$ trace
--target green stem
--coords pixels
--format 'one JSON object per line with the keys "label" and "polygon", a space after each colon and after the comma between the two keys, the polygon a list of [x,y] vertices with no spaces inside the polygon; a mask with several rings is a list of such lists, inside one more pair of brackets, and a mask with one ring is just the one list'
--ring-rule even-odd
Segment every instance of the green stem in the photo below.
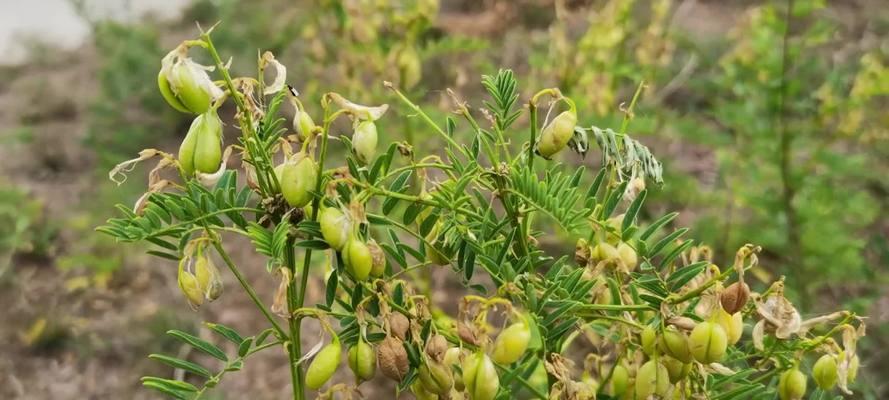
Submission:
{"label": "green stem", "polygon": [[410,100],[402,93],[391,84],[387,85],[399,98],[399,99],[415,112],[443,138],[454,148],[462,153],[466,158],[470,158],[466,151],[451,137],[445,132],[417,105]]}
{"label": "green stem", "polygon": [[286,338],[287,335],[283,328],[279,325],[270,311],[261,301],[252,287],[246,280],[243,275],[233,262],[218,240],[213,240],[212,242],[215,248],[222,258],[224,262],[228,267],[251,299],[266,318],[281,338]]}
{"label": "green stem", "polygon": [[[309,265],[310,267],[312,256],[312,249],[306,249],[301,271],[299,288],[295,292],[295,296],[291,296],[291,289],[288,290],[288,304],[291,310],[295,310],[303,307],[305,300],[305,296],[308,283]],[[316,181],[316,186],[313,190],[317,193],[321,191],[324,166],[327,152],[329,131],[332,119],[325,107],[325,118],[323,124],[322,134]],[[293,343],[294,352],[298,355],[301,351],[301,329],[302,317],[299,316],[291,320],[291,339]],[[303,369],[298,364],[296,367],[296,379],[294,382],[294,399],[299,400],[304,399],[305,395],[303,391],[305,378]],[[317,221],[321,197],[315,197],[312,202],[312,208],[311,221]]]}
{"label": "green stem", "polygon": [[301,340],[300,333],[299,318],[295,317],[294,312],[298,307],[296,304],[297,293],[294,283],[296,271],[296,267],[295,262],[296,258],[294,245],[295,239],[291,237],[287,239],[285,247],[285,260],[286,266],[291,272],[291,278],[288,284],[287,293],[288,320],[290,341],[288,350],[289,366],[293,388],[293,396],[294,400],[300,400],[304,396],[302,388],[301,369],[299,365],[299,360],[301,353]]}

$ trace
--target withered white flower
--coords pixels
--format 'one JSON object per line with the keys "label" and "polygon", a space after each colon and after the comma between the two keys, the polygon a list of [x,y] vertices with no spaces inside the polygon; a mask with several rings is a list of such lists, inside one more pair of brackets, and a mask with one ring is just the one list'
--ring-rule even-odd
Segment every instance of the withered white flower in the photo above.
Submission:
{"label": "withered white flower", "polygon": [[262,68],[264,69],[270,66],[275,70],[275,79],[271,85],[267,85],[263,91],[264,95],[274,94],[284,89],[287,75],[287,68],[277,60],[272,53],[267,51],[263,54],[261,62]]}
{"label": "withered white flower", "polygon": [[388,109],[388,104],[384,104],[379,106],[365,106],[354,103],[348,100],[336,93],[332,93],[328,95],[337,105],[349,112],[358,119],[365,120],[374,121],[382,117]]}
{"label": "withered white flower", "polygon": [[212,173],[204,173],[199,171],[195,171],[195,177],[204,187],[213,187],[221,178],[225,172],[227,163],[232,151],[232,146],[230,146],[225,149],[218,170]]}
{"label": "withered white flower", "polygon": [[[183,111],[187,110],[199,114],[204,112],[209,104],[222,97],[224,93],[218,86],[214,84],[207,72],[216,69],[212,66],[205,66],[197,63],[188,56],[188,45],[183,43],[165,56],[162,60],[159,81],[161,85],[161,92],[174,107]],[[169,98],[172,93],[173,99]],[[168,85],[163,85],[164,81]]]}

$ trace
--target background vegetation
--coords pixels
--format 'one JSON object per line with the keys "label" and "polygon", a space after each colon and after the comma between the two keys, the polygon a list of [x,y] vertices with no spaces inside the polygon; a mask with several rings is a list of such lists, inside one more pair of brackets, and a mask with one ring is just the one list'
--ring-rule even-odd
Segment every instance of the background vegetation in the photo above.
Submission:
{"label": "background vegetation", "polygon": [[[37,48],[27,64],[0,69],[0,152],[0,301],[9,313],[0,331],[0,351],[10,355],[0,362],[0,373],[12,383],[0,386],[0,397],[69,398],[74,392],[109,399],[135,393],[139,376],[159,372],[142,358],[148,349],[177,353],[176,343],[156,343],[157,333],[210,319],[245,328],[252,322],[240,317],[247,300],[229,297],[195,317],[175,295],[174,266],[150,260],[134,247],[121,248],[93,232],[114,202],[133,203],[138,193],[124,193],[105,178],[109,167],[148,145],[174,150],[189,121],[165,106],[154,84],[164,50],[195,33],[194,20],[206,27],[221,20],[225,27],[214,38],[221,52],[244,62],[232,68],[250,68],[259,44],[266,44],[290,70],[290,83],[307,95],[332,90],[366,103],[394,102],[380,79],[394,80],[443,116],[455,107],[445,88],[464,98],[478,92],[480,75],[511,67],[525,88],[557,86],[578,102],[580,125],[617,126],[637,85],[645,84],[631,130],[664,161],[665,186],[649,192],[647,209],[657,216],[664,210],[682,209],[677,224],[694,226],[693,235],[712,247],[718,259],[728,259],[740,245],[752,241],[765,249],[754,275],[763,283],[780,274],[790,277],[789,295],[807,315],[844,307],[871,317],[869,336],[862,342],[865,370],[856,390],[860,398],[885,398],[889,389],[883,381],[889,337],[889,220],[885,217],[889,195],[889,46],[889,12],[876,1],[704,2],[671,0],[525,1],[268,1],[198,0],[185,9],[181,20],[124,24],[90,18],[93,37],[76,53]],[[251,390],[273,399],[284,384],[264,372],[281,367],[281,360],[270,359],[268,364],[226,384],[234,391]],[[380,121],[381,141],[406,140],[418,147],[426,144],[416,125],[392,126]],[[600,160],[565,157],[562,162],[595,165]],[[448,281],[436,282],[439,301],[447,298]],[[548,245],[568,248],[574,241],[556,237]],[[270,298],[276,282],[256,283]],[[243,251],[236,255],[242,265],[257,256]]]}

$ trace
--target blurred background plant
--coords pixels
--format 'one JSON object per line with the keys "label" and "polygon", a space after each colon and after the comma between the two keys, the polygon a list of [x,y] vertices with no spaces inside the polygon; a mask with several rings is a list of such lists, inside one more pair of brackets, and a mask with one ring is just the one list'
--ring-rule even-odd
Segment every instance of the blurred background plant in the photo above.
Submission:
{"label": "blurred background plant", "polygon": [[[0,338],[12,344],[0,347],[11,359],[33,357],[12,375],[31,391],[0,387],[0,397],[64,395],[71,386],[48,385],[36,371],[64,380],[80,369],[88,378],[96,355],[130,366],[146,344],[121,339],[102,344],[100,331],[150,325],[161,331],[172,321],[198,319],[171,309],[176,303],[147,303],[110,318],[108,303],[119,297],[174,290],[161,276],[175,266],[151,264],[92,232],[112,203],[132,204],[138,194],[111,190],[107,168],[152,143],[173,151],[189,120],[165,106],[154,85],[163,51],[196,31],[195,22],[206,28],[220,21],[226,26],[213,37],[222,54],[233,54],[237,69],[251,68],[260,50],[272,50],[289,69],[289,83],[302,93],[316,95],[331,90],[370,104],[394,102],[380,81],[394,81],[443,117],[456,107],[444,89],[452,88],[459,98],[470,98],[480,76],[502,67],[513,68],[523,88],[557,86],[577,101],[581,124],[619,128],[624,111],[640,81],[646,83],[631,126],[633,135],[655,150],[664,164],[665,186],[648,192],[647,208],[653,215],[667,209],[683,210],[676,224],[694,226],[693,235],[712,247],[720,260],[750,240],[763,246],[761,281],[788,274],[789,296],[810,313],[846,307],[871,317],[871,334],[860,344],[869,350],[859,398],[889,397],[885,383],[875,381],[887,365],[889,342],[889,220],[885,217],[889,200],[889,46],[889,10],[878,0],[838,2],[795,0],[789,15],[786,2],[659,0],[462,0],[184,1],[180,19],[145,18],[123,23],[91,15],[88,0],[72,1],[91,34],[75,52],[34,44],[27,64],[0,68],[0,270],[15,278],[0,300],[11,312]],[[18,349],[21,335],[47,318],[87,347],[89,358],[65,358],[56,353],[36,356],[33,348]],[[407,140],[417,147],[426,143],[412,124],[392,127],[380,120],[380,141]],[[122,371],[114,393],[129,394],[149,367],[136,363],[132,371]],[[238,306],[248,306],[233,300],[214,312],[238,327]],[[256,376],[247,377],[240,385],[263,385],[273,398],[275,385]],[[83,391],[95,387],[82,377],[70,385]],[[599,160],[566,157],[563,162],[597,164]],[[90,330],[79,319],[106,321]],[[10,363],[0,361],[0,375],[13,370]]]}

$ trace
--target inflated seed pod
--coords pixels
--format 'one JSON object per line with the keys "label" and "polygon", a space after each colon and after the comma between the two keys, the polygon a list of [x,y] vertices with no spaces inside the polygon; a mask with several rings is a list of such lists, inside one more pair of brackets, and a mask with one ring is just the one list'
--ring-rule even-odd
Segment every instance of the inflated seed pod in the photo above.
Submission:
{"label": "inflated seed pod", "polygon": [[372,161],[375,154],[378,140],[378,136],[376,126],[374,122],[369,120],[361,121],[356,124],[352,139],[352,143],[353,149],[359,161],[364,164],[368,164]]}
{"label": "inflated seed pod", "polygon": [[311,191],[315,189],[317,181],[318,167],[314,160],[309,157],[303,157],[297,161],[289,161],[285,163],[281,170],[280,179],[281,191],[288,204],[293,207],[300,208],[305,206],[310,203],[312,199],[312,195]]}
{"label": "inflated seed pod", "polygon": [[341,346],[338,338],[334,338],[332,342],[321,349],[314,358],[306,371],[305,379],[306,385],[311,389],[316,390],[323,386],[332,376],[340,363],[341,353]]}
{"label": "inflated seed pod", "polygon": [[463,380],[466,390],[469,394],[471,400],[493,400],[499,390],[500,385],[499,378],[494,363],[487,355],[482,352],[477,352],[465,358],[462,368],[463,370]]}
{"label": "inflated seed pod", "polygon": [[441,248],[443,244],[439,240],[439,233],[443,222],[438,221],[433,228],[425,238],[428,243],[426,246],[426,260],[430,263],[436,265],[446,265],[450,263],[450,256],[444,252],[447,250]]}
{"label": "inflated seed pod", "polygon": [[406,340],[406,336],[408,331],[410,327],[410,322],[408,318],[399,312],[394,312],[388,316],[388,321],[392,335],[402,340]]}
{"label": "inflated seed pod", "polygon": [[411,384],[410,388],[417,400],[438,400],[438,395],[428,391],[419,379],[417,379]]}
{"label": "inflated seed pod", "polygon": [[609,382],[610,394],[615,397],[620,396],[625,393],[630,385],[629,372],[624,366],[619,364],[614,367]]}
{"label": "inflated seed pod", "polygon": [[562,112],[546,125],[541,132],[539,140],[537,144],[537,153],[548,160],[554,155],[564,149],[574,134],[574,130],[577,123],[577,117],[576,110],[572,102],[571,109]]}
{"label": "inflated seed pod", "polygon": [[375,352],[372,346],[362,339],[359,338],[358,342],[348,350],[348,365],[355,375],[357,380],[362,381],[372,379],[375,374],[377,361]]}
{"label": "inflated seed pod", "polygon": [[500,332],[494,343],[491,358],[497,363],[503,365],[507,365],[518,361],[524,354],[528,347],[531,337],[531,331],[527,322],[523,320],[512,324]]}
{"label": "inflated seed pod", "polygon": [[440,363],[431,360],[418,368],[418,374],[421,382],[425,389],[430,392],[441,396],[448,394],[453,386],[454,382],[451,371],[447,367]]}
{"label": "inflated seed pod", "polygon": [[293,127],[299,136],[302,141],[307,140],[315,126],[315,124],[310,115],[306,112],[302,110],[297,110],[293,120]]}
{"label": "inflated seed pod", "polygon": [[[454,367],[461,365],[461,359],[464,353],[463,350],[458,347],[450,347],[445,353],[441,363],[451,370],[452,374],[455,370]],[[462,374],[453,373],[454,383],[454,388],[457,390],[462,392],[465,388],[462,376]]]}
{"label": "inflated seed pod", "polygon": [[159,89],[164,99],[174,108],[179,111],[188,113],[201,114],[207,111],[210,107],[212,99],[212,83],[206,71],[189,59],[183,58],[175,62],[163,66],[158,75],[157,81]]}
{"label": "inflated seed pod", "polygon": [[781,375],[779,380],[778,393],[781,400],[801,400],[804,396],[806,392],[807,380],[806,376],[796,368],[792,368]]}
{"label": "inflated seed pod", "polygon": [[656,349],[657,343],[657,334],[655,328],[650,325],[646,325],[643,329],[640,335],[640,340],[642,348],[644,353],[649,356],[653,356]]}
{"label": "inflated seed pod", "polygon": [[836,356],[829,354],[825,354],[817,360],[812,369],[812,376],[818,387],[825,391],[831,390],[836,384],[838,380],[838,368]]}
{"label": "inflated seed pod", "polygon": [[196,257],[195,264],[195,276],[198,282],[199,287],[207,300],[212,301],[216,299],[222,294],[223,286],[221,275],[212,260],[205,254],[200,254]]}
{"label": "inflated seed pod", "polygon": [[740,312],[730,315],[723,309],[716,310],[715,320],[725,331],[727,338],[728,345],[734,345],[739,341],[743,334],[743,317]]}
{"label": "inflated seed pod", "polygon": [[688,336],[674,327],[671,326],[664,330],[659,342],[660,348],[664,353],[684,363],[688,363],[692,361],[692,355],[690,351],[689,340]]}
{"label": "inflated seed pod", "polygon": [[448,351],[448,343],[445,337],[441,335],[437,334],[432,334],[427,340],[425,344],[425,353],[435,361],[440,362],[442,361],[446,351]]}
{"label": "inflated seed pod", "polygon": [[693,330],[689,338],[689,347],[694,359],[701,363],[708,364],[720,361],[726,352],[727,346],[727,337],[725,331],[719,324],[710,322],[700,322]]}
{"label": "inflated seed pod", "polygon": [[343,248],[343,260],[347,269],[354,279],[358,281],[363,281],[367,279],[373,266],[373,256],[366,243],[353,234],[350,237]]}
{"label": "inflated seed pod", "polygon": [[635,395],[637,399],[646,399],[653,395],[656,395],[661,398],[665,397],[669,391],[671,386],[669,378],[669,373],[666,367],[660,363],[654,360],[649,360],[641,366],[637,372],[635,380]]}
{"label": "inflated seed pod", "polygon": [[409,362],[408,355],[401,340],[391,336],[387,336],[377,347],[377,358],[381,372],[387,377],[395,381],[400,382],[407,374],[409,367]]}
{"label": "inflated seed pod", "polygon": [[323,239],[336,251],[342,251],[349,237],[351,230],[351,224],[347,216],[337,208],[331,207],[322,207],[319,212],[318,219]]}
{"label": "inflated seed pod", "polygon": [[620,259],[620,255],[616,247],[609,243],[605,242],[598,242],[592,251],[593,259],[598,262],[599,261],[608,261]]}
{"label": "inflated seed pod", "polygon": [[748,302],[750,291],[749,286],[743,282],[734,282],[723,290],[720,294],[720,302],[724,310],[729,314],[734,314],[740,312]]}
{"label": "inflated seed pod", "polygon": [[372,267],[370,273],[371,276],[378,278],[383,277],[385,273],[386,267],[386,259],[385,254],[382,249],[377,242],[373,239],[369,239],[367,245],[372,257]]}
{"label": "inflated seed pod", "polygon": [[195,310],[202,305],[205,296],[200,287],[198,280],[195,275],[185,270],[184,265],[187,261],[185,259],[180,262],[177,279],[180,290],[185,296],[191,308]]}
{"label": "inflated seed pod", "polygon": [[222,124],[215,110],[210,110],[194,119],[188,131],[179,148],[178,161],[183,171],[190,176],[196,172],[213,173],[218,170],[222,161]]}
{"label": "inflated seed pod", "polygon": [[618,253],[619,257],[629,271],[633,271],[638,264],[638,257],[636,251],[628,244],[624,242],[620,242],[617,248]]}
{"label": "inflated seed pod", "polygon": [[684,363],[671,357],[665,356],[660,359],[660,360],[667,369],[671,383],[675,384],[683,379],[687,376],[691,369],[692,365],[691,363]]}
{"label": "inflated seed pod", "polygon": [[422,67],[419,55],[413,46],[407,45],[403,46],[399,46],[396,55],[396,66],[399,72],[401,85],[405,88],[410,88],[414,86],[420,81],[422,72]]}

